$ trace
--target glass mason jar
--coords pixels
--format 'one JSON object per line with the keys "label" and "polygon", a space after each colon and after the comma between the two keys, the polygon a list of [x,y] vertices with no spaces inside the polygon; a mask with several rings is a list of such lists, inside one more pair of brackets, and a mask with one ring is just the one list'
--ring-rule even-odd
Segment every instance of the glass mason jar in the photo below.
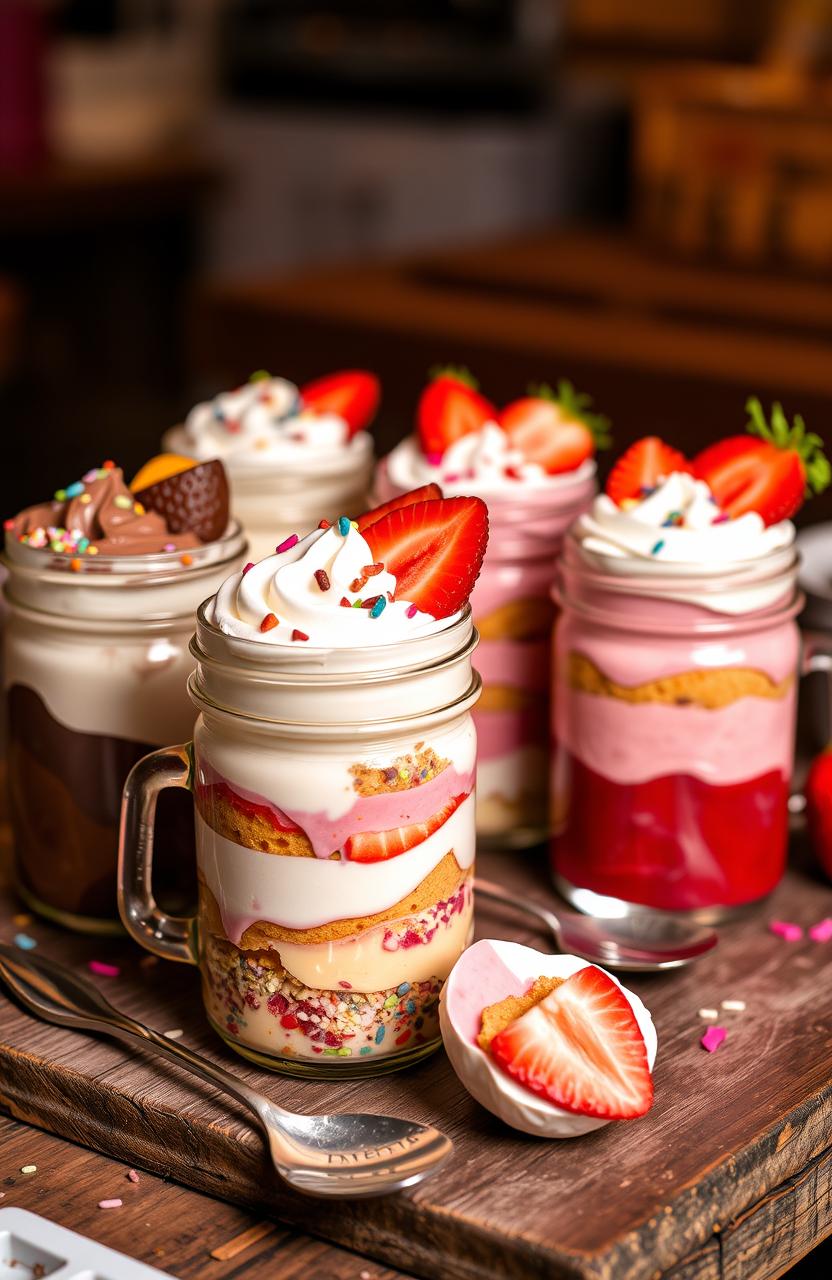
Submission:
{"label": "glass mason jar", "polygon": [[[470,664],[476,637],[469,608],[434,634],[374,648],[322,650],[285,649],[225,635],[199,611],[190,692],[199,713],[192,744],[155,753],[136,765],[126,785],[120,860],[120,905],[124,923],[137,942],[159,955],[199,965],[207,1017],[226,1043],[260,1065],[301,1076],[344,1077],[390,1071],[419,1060],[439,1045],[438,998],[444,980],[471,936],[475,824],[476,734],[470,712],[481,685]],[[159,912],[149,890],[156,796],[170,785],[192,789],[196,814],[199,907],[196,919],[171,919]]]}
{"label": "glass mason jar", "polygon": [[[121,788],[134,762],[161,743],[190,735],[194,714],[185,686],[193,661],[188,649],[195,609],[241,561],[247,545],[236,521],[222,539],[187,552],[185,564],[181,553],[96,557],[74,573],[69,559],[11,541],[2,560],[9,574],[5,583],[4,678],[8,724],[8,776],[17,886],[30,908],[65,925],[91,932],[121,932],[115,892]],[[165,856],[164,879],[171,890],[181,887],[174,856],[184,840],[193,842],[188,812],[173,804],[166,809]]]}
{"label": "glass mason jar", "polygon": [[793,548],[773,552],[726,578],[674,568],[648,576],[605,572],[589,561],[572,534],[566,539],[558,594],[562,611],[555,633],[551,857],[556,886],[574,905],[598,914],[656,908],[691,913],[705,920],[719,919],[766,896],[779,882],[785,865],[799,665],[799,635],[795,619],[803,601],[796,587],[797,558]]}
{"label": "glass mason jar", "polygon": [[[257,561],[274,552],[275,547],[291,534],[317,526],[321,511],[344,512],[356,517],[366,509],[374,462],[372,437],[367,431],[358,432],[345,446],[322,455],[320,450],[305,458],[279,462],[260,458],[253,452],[224,454],[222,460],[228,474],[233,512],[242,525],[248,540],[251,560]],[[167,431],[163,439],[165,449],[188,456],[190,450],[182,427]]]}
{"label": "glass mason jar", "polygon": [[[480,639],[475,661],[483,683],[483,693],[474,713],[478,737],[477,829],[482,847],[525,847],[544,841],[549,833],[548,808],[551,631],[555,613],[552,588],[563,536],[573,520],[588,508],[597,489],[594,464],[543,489],[518,485],[516,494],[481,493],[489,508],[490,536],[484,563],[470,600]],[[380,503],[398,494],[383,461],[377,472],[376,497]],[[471,491],[477,493],[476,480],[471,481]]]}

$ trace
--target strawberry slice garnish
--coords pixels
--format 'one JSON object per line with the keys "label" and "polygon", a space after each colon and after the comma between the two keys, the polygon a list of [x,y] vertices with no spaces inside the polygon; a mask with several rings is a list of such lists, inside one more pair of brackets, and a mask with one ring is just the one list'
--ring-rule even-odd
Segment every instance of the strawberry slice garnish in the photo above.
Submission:
{"label": "strawberry slice garnish", "polygon": [[479,430],[488,421],[496,421],[497,411],[494,405],[478,392],[478,384],[466,368],[447,367],[432,372],[432,379],[422,393],[417,408],[417,426],[424,453],[429,456],[441,456],[450,445],[463,436]]}
{"label": "strawberry slice garnish", "polygon": [[348,370],[327,375],[304,385],[300,390],[303,408],[319,414],[332,413],[344,419],[348,426],[350,438],[355,434],[369,425],[376,413],[380,399],[380,383],[376,376],[366,371],[358,370]]}
{"label": "strawberry slice garnish", "polygon": [[419,501],[442,498],[442,491],[438,484],[431,482],[392,499],[358,517],[358,527],[360,532],[392,511]]}
{"label": "strawberry slice garnish", "polygon": [[823,442],[816,434],[807,432],[802,417],[797,414],[790,426],[779,402],[773,405],[769,425],[758,398],[750,398],[745,406],[750,418],[747,428],[748,434],[731,437],[705,449],[693,460],[694,473],[708,484],[715,499],[724,513],[732,519],[755,510],[768,526],[790,518],[800,509],[806,497],[823,491],[830,483],[830,463],[822,452]]}
{"label": "strawberry slice garnish", "polygon": [[608,478],[605,491],[619,506],[626,500],[639,500],[656,487],[660,481],[674,472],[691,473],[691,465],[682,453],[668,445],[658,437],[652,436],[639,439],[618,459]]}
{"label": "strawberry slice garnish", "polygon": [[491,1042],[490,1052],[508,1074],[529,1089],[565,1110],[606,1120],[634,1118],[646,1114],[653,1102],[653,1087],[645,1043],[632,1008],[620,987],[603,971],[591,965],[581,969],[497,1035]]}
{"label": "strawberry slice garnish", "polygon": [[609,420],[602,415],[589,412],[592,398],[576,391],[569,380],[559,380],[557,393],[549,385],[530,386],[528,395],[509,404],[500,413],[499,421],[509,437],[512,445],[522,452],[527,461],[538,464],[550,475],[577,469],[599,449],[610,446]]}
{"label": "strawberry slice garnish", "polygon": [[386,569],[396,577],[396,599],[409,601],[435,618],[447,617],[461,609],[467,601],[481,568],[488,538],[488,515],[485,503],[475,496],[422,501],[396,508],[365,528],[363,533],[376,561],[384,563]]}
{"label": "strawberry slice garnish", "polygon": [[394,828],[383,831],[357,833],[349,838],[344,847],[348,860],[367,863],[386,860],[404,853],[434,834],[450,817],[466,797],[459,794],[424,822]]}

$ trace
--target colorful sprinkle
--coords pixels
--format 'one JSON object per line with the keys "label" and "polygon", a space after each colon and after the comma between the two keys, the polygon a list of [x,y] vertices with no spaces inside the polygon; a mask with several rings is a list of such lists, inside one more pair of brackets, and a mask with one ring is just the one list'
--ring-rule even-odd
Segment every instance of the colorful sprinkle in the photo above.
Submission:
{"label": "colorful sprinkle", "polygon": [[251,374],[248,381],[251,383],[270,380],[271,376],[269,372],[263,369],[258,369]]}
{"label": "colorful sprinkle", "polygon": [[171,552],[175,551],[175,544],[169,542],[163,545],[163,552]]}
{"label": "colorful sprinkle", "polygon": [[4,530],[8,531],[13,528],[15,523],[13,518],[6,518],[3,523]]}
{"label": "colorful sprinkle", "polygon": [[322,567],[314,572],[315,579],[321,591],[328,591],[331,587],[331,583],[327,573]]}
{"label": "colorful sprinkle", "polygon": [[122,1207],[123,1203],[122,1199],[118,1198],[112,1198],[99,1201],[98,1204],[98,1208],[104,1210]]}
{"label": "colorful sprinkle", "polygon": [[418,612],[418,608],[416,604],[410,604],[406,611],[406,617],[411,620],[416,614]]}
{"label": "colorful sprinkle", "polygon": [[370,618],[378,618],[386,607],[387,603],[385,596],[379,596],[373,605],[370,611]]}
{"label": "colorful sprinkle", "polygon": [[184,1034],[184,1030],[181,1028],[174,1028],[163,1031],[163,1036],[168,1039],[173,1040],[179,1040]]}
{"label": "colorful sprinkle", "polygon": [[746,1010],[746,1004],[744,1001],[735,999],[728,999],[721,1002],[721,1006],[723,1010],[733,1012],[741,1012]]}
{"label": "colorful sprinkle", "polygon": [[27,913],[17,913],[12,918],[12,923],[18,928],[22,929],[31,925],[33,917]]}
{"label": "colorful sprinkle", "polygon": [[82,567],[82,561],[77,557],[70,560],[70,569],[75,572],[80,572]]}
{"label": "colorful sprinkle", "polygon": [[309,641],[309,636],[305,633],[297,629],[293,629],[291,637],[293,641]]}
{"label": "colorful sprinkle", "polygon": [[341,536],[346,537],[349,532],[351,527],[351,523],[348,517],[341,515],[338,520],[338,529]]}
{"label": "colorful sprinkle", "polygon": [[139,1182],[140,1180],[138,1172],[134,1168],[128,1171],[126,1176],[129,1181],[134,1184]]}
{"label": "colorful sprinkle", "polygon": [[328,530],[331,526],[331,522],[324,518],[318,523],[318,528],[322,530]]}
{"label": "colorful sprinkle", "polygon": [[128,510],[132,508],[133,504],[133,500],[126,495],[118,494],[112,499],[115,506],[120,509]]}
{"label": "colorful sprinkle", "polygon": [[705,1020],[715,1020],[718,1016],[718,1009],[703,1007],[698,1012],[698,1016]]}
{"label": "colorful sprinkle", "polygon": [[363,567],[362,572],[368,578],[377,575],[383,571],[384,567],[383,562],[378,562]]}
{"label": "colorful sprinkle", "polygon": [[267,613],[261,621],[259,629],[261,633],[265,633],[279,625],[279,619],[272,613]]}
{"label": "colorful sprinkle", "polygon": [[375,1035],[375,1044],[380,1045],[383,1041],[385,1036],[386,1028],[382,1025],[377,1028]]}
{"label": "colorful sprinkle", "polygon": [[300,539],[296,533],[291,535],[275,548],[275,554],[281,554],[295,546]]}
{"label": "colorful sprinkle", "polygon": [[88,963],[88,967],[91,972],[100,976],[111,977],[115,978],[119,976],[121,971],[119,966],[106,962],[91,959]]}
{"label": "colorful sprinkle", "polygon": [[729,521],[730,517],[727,513],[720,513],[710,522],[714,525],[721,524]]}
{"label": "colorful sprinkle", "polygon": [[352,602],[352,608],[359,608],[363,607],[362,600],[359,598]]}
{"label": "colorful sprinkle", "polygon": [[92,501],[92,496],[88,493],[82,493],[79,500],[82,505],[89,505]]}
{"label": "colorful sprinkle", "polygon": [[375,606],[378,600],[382,598],[380,595],[374,595],[364,599],[361,607],[368,610],[372,610]]}
{"label": "colorful sprinkle", "polygon": [[55,491],[54,496],[55,501],[63,503],[66,500],[67,494],[65,489],[59,489]]}
{"label": "colorful sprinkle", "polygon": [[700,1038],[700,1043],[705,1050],[710,1053],[714,1053],[726,1039],[727,1033],[725,1028],[717,1026],[713,1026],[708,1028],[704,1035]]}
{"label": "colorful sprinkle", "polygon": [[37,1166],[33,1164],[28,1164],[20,1167],[20,1172],[25,1175],[29,1175],[34,1174],[37,1170]]}
{"label": "colorful sprinkle", "polygon": [[350,527],[354,530],[358,530],[358,522],[354,520],[353,519],[350,523]]}
{"label": "colorful sprinkle", "polygon": [[427,453],[426,456],[427,462],[432,466],[439,466],[442,460],[442,453],[440,452],[433,451]]}
{"label": "colorful sprinkle", "polygon": [[14,938],[14,944],[21,949],[26,951],[31,950],[37,947],[37,941],[30,936],[24,933],[18,933]]}
{"label": "colorful sprinkle", "polygon": [[135,502],[133,508],[135,515],[142,516],[146,514],[146,510],[142,503],[138,502]]}
{"label": "colorful sprinkle", "polygon": [[81,495],[85,489],[82,481],[76,481],[67,487],[65,491],[65,498],[72,499]]}
{"label": "colorful sprinkle", "polygon": [[102,469],[106,472],[115,469],[116,465],[114,461],[110,459],[106,459],[102,464]]}
{"label": "colorful sprinkle", "polygon": [[813,941],[821,943],[828,941],[832,938],[832,918],[827,917],[809,928],[809,936]]}
{"label": "colorful sprinkle", "polygon": [[254,566],[254,562],[249,562],[242,568],[242,576],[246,575]]}
{"label": "colorful sprinkle", "polygon": [[352,604],[348,598],[344,596],[339,602],[341,607],[345,607],[349,608],[352,607]]}
{"label": "colorful sprinkle", "polygon": [[665,544],[664,539],[660,539],[652,546],[650,554],[652,555],[656,555],[664,548]]}
{"label": "colorful sprinkle", "polygon": [[773,920],[769,922],[769,931],[784,940],[790,942],[796,942],[803,938],[803,931],[801,926],[794,923],[777,920]]}
{"label": "colorful sprinkle", "polygon": [[186,567],[190,566],[193,562],[193,556],[187,553],[185,553],[180,557],[180,561],[182,565]]}

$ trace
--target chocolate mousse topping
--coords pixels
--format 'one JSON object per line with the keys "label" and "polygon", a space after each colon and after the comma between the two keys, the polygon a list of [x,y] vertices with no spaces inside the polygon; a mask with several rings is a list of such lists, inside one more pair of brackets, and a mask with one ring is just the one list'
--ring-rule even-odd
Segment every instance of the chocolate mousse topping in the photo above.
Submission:
{"label": "chocolate mousse topping", "polygon": [[124,556],[159,553],[165,551],[182,551],[202,545],[200,539],[191,531],[172,534],[164,518],[155,511],[147,511],[126,486],[121,468],[110,463],[86,473],[82,479],[57,492],[52,501],[27,508],[5,524],[6,536],[34,547],[75,556],[102,554]]}

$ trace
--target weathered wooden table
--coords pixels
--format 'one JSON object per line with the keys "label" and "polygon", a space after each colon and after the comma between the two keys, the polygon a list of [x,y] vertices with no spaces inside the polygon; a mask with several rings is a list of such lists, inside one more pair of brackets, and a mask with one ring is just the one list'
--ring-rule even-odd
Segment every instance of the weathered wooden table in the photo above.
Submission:
{"label": "weathered wooden table", "polygon": [[[659,1036],[655,1107],[646,1118],[563,1143],[536,1141],[508,1130],[467,1097],[442,1054],[406,1073],[366,1083],[321,1084],[285,1080],[255,1069],[226,1050],[202,1019],[195,971],[145,959],[127,940],[104,943],[66,934],[35,920],[24,925],[42,953],[83,968],[93,957],[118,963],[119,977],[98,980],[116,1004],[163,1030],[183,1028],[186,1041],[285,1104],[298,1109],[375,1109],[435,1122],[453,1137],[457,1152],[448,1167],[416,1191],[374,1202],[330,1204],[289,1194],[268,1171],[259,1137],[232,1104],[175,1071],[110,1042],[42,1025],[0,996],[0,1104],[9,1114],[136,1167],[431,1280],[483,1280],[487,1277],[711,1280],[770,1280],[832,1233],[832,943],[785,943],[765,928],[769,916],[809,925],[832,913],[832,888],[793,870],[762,914],[724,930],[720,947],[689,970],[631,980],[654,1014]],[[532,857],[483,857],[483,870],[530,894],[547,894],[544,871]],[[723,999],[746,1001],[746,1011],[721,1015],[728,1039],[713,1056],[701,1050],[699,1007],[720,1005]],[[546,944],[491,908],[479,916],[480,933]],[[17,906],[7,891],[0,907],[0,937],[14,937]],[[89,1195],[116,1194],[108,1184]],[[90,1230],[89,1216],[74,1224]]]}

